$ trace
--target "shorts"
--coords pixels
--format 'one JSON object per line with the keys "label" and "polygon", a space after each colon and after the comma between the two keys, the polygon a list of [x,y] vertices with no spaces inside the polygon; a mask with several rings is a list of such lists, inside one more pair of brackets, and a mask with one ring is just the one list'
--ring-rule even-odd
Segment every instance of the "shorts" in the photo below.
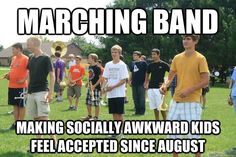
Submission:
{"label": "shorts", "polygon": [[116,98],[108,98],[108,102],[109,114],[124,114],[124,108],[125,98],[123,97],[120,97]]}
{"label": "shorts", "polygon": [[74,97],[74,95],[77,99],[78,98],[81,96],[81,86],[75,85],[73,86],[68,86],[67,92],[67,96],[69,96]]}
{"label": "shorts", "polygon": [[87,91],[86,101],[86,105],[90,105],[99,106],[100,104],[100,97],[101,91],[97,89],[94,90],[94,97],[93,95],[94,99],[95,100],[92,100],[91,91],[89,88]]}
{"label": "shorts", "polygon": [[202,88],[202,96],[205,96],[207,92],[208,94],[209,90],[209,87],[205,87],[207,88]]}
{"label": "shorts", "polygon": [[44,117],[48,117],[49,115],[50,110],[50,106],[48,102],[46,102],[46,99],[45,99],[48,93],[47,91],[41,91],[43,92],[38,92],[30,94],[28,94],[27,99],[27,103],[26,110],[28,115],[32,118]]}
{"label": "shorts", "polygon": [[153,110],[155,109],[160,110],[160,107],[163,102],[163,96],[160,92],[158,88],[150,88],[152,89],[148,89],[148,96],[150,109]]}
{"label": "shorts", "polygon": [[21,107],[25,107],[26,103],[26,99],[22,98],[19,98],[25,96],[23,95],[26,91],[25,88],[8,88],[8,104],[11,105],[15,105]]}
{"label": "shorts", "polygon": [[[183,102],[179,103],[173,100],[172,100],[170,104],[169,112],[167,118],[167,120],[174,120],[178,121],[185,120],[189,122],[190,122],[193,120],[201,120],[201,116],[202,110],[201,104],[197,102]],[[196,138],[200,138],[200,135],[195,135],[190,134],[186,135],[191,139]],[[167,137],[174,139],[181,138],[181,135],[170,135]]]}

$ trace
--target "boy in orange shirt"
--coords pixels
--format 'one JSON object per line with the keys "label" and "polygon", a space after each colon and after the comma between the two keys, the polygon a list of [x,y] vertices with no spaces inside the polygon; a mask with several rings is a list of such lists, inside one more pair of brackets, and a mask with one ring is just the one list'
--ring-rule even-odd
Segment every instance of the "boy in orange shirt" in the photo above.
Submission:
{"label": "boy in orange shirt", "polygon": [[[79,97],[81,96],[82,78],[84,77],[85,73],[85,68],[80,65],[81,59],[83,59],[79,56],[76,56],[76,64],[70,67],[68,77],[69,82],[69,86],[67,92],[68,99],[70,104],[69,109],[70,110],[78,110]],[[75,97],[75,104],[74,106],[72,105],[73,101],[73,97]]]}
{"label": "boy in orange shirt", "polygon": [[8,90],[8,104],[14,106],[14,112],[13,110],[14,116],[14,122],[10,128],[11,129],[15,129],[15,122],[18,120],[23,120],[25,115],[25,102],[24,98],[19,98],[23,96],[24,96],[25,89],[26,89],[28,85],[27,81],[28,77],[28,72],[27,68],[28,62],[28,57],[23,54],[22,52],[23,48],[22,49],[22,44],[18,43],[17,43],[12,46],[13,55],[12,62],[10,66],[10,72],[5,76],[9,79]]}

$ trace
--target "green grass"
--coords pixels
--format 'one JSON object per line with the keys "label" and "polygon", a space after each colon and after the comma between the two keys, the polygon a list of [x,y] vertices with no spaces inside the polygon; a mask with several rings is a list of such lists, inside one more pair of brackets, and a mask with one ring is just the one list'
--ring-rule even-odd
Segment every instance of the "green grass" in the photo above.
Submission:
{"label": "green grass", "polygon": [[[203,156],[209,156],[213,157],[220,156],[225,156],[222,155],[224,151],[236,145],[236,119],[233,110],[233,108],[227,105],[227,98],[229,91],[229,89],[222,87],[211,88],[210,93],[207,94],[207,109],[203,111],[203,115],[202,118],[206,120],[219,120],[221,123],[221,134],[217,136],[212,135],[202,136],[207,139],[206,150]],[[7,81],[3,79],[0,83],[0,157],[19,157],[34,156],[38,157],[53,156],[73,157],[80,156],[112,156],[109,154],[61,154],[30,154],[26,153],[26,150],[29,149],[29,140],[35,136],[28,135],[16,135],[14,131],[10,131],[6,130],[13,122],[13,116],[5,114],[13,108],[7,104]],[[63,103],[52,103],[51,108],[50,119],[55,120],[78,120],[82,117],[87,115],[85,103],[86,90],[83,87],[81,100],[79,104],[79,111],[65,111],[68,107],[68,102],[66,99],[66,95],[64,92],[64,99]],[[128,120],[153,120],[154,118],[153,111],[150,110],[148,104],[146,104],[146,115],[137,117],[131,116],[134,112],[130,110],[133,108],[133,104],[131,96],[131,91],[129,88],[128,93],[129,103],[125,105],[126,110],[125,119]],[[82,135],[78,136],[74,135],[70,136],[65,134],[57,137],[60,138],[66,139],[71,138],[105,138],[106,136],[102,135],[98,136],[92,135]],[[114,156],[158,156],[165,157],[172,156],[169,154],[124,154],[119,153],[115,154],[111,154]],[[108,110],[106,106],[101,106],[101,112],[100,119],[105,120],[112,119],[111,115],[108,114]],[[142,135],[127,135],[126,138],[157,138],[164,138],[164,136]],[[192,154],[188,154],[184,155],[180,154],[181,157],[193,156]],[[5,70],[0,71],[0,75],[6,72]],[[170,98],[168,98],[169,103]]]}

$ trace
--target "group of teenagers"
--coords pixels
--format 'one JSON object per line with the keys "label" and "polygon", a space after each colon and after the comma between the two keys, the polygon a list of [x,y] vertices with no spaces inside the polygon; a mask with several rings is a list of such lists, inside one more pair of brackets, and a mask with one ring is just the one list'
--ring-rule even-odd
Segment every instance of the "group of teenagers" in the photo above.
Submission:
{"label": "group of teenagers", "polygon": [[[141,51],[133,51],[133,62],[128,66],[120,59],[122,52],[122,48],[118,45],[111,46],[111,54],[112,60],[105,64],[104,70],[98,62],[98,56],[93,53],[89,54],[88,59],[89,66],[88,71],[89,76],[86,85],[88,88],[86,98],[87,111],[88,115],[82,120],[99,119],[99,109],[101,97],[101,93],[105,93],[108,101],[108,106],[109,114],[112,114],[113,120],[120,121],[124,121],[123,117],[125,110],[126,88],[126,83],[132,87],[132,93],[135,110],[135,115],[145,115],[145,93],[147,89],[150,109],[154,111],[155,119],[159,120],[159,112],[161,111],[164,120],[175,120],[179,121],[184,120],[190,121],[195,120],[201,120],[201,116],[202,108],[200,100],[202,93],[202,88],[208,87],[209,81],[209,72],[206,58],[200,53],[195,50],[197,44],[199,40],[199,35],[183,35],[182,42],[184,51],[176,55],[173,59],[170,65],[160,59],[160,50],[155,48],[151,50],[152,62],[148,64],[142,57]],[[41,42],[39,38],[35,37],[30,37],[27,41],[27,48],[32,54],[29,58],[22,53],[22,45],[18,43],[12,46],[13,55],[10,72],[4,76],[9,79],[9,89],[8,96],[9,104],[14,106],[14,114],[15,120],[23,120],[25,112],[24,99],[14,99],[26,91],[23,90],[27,87],[27,96],[26,107],[27,115],[31,117],[35,120],[48,120],[50,109],[49,103],[53,100],[53,91],[57,92],[57,100],[61,101],[62,92],[60,86],[63,77],[60,69],[61,65],[56,61],[60,60],[60,49],[56,50],[55,54],[56,58],[53,64],[51,58],[41,50]],[[81,95],[82,79],[85,74],[85,68],[80,65],[82,57],[78,56],[69,56],[76,59],[69,62],[68,78],[68,82],[67,95],[70,103],[69,110],[78,110],[78,102]],[[173,94],[173,98],[170,103],[168,114],[163,110],[160,109],[173,79],[176,79],[176,86]],[[182,138],[180,135],[171,135],[167,137],[172,139]],[[187,138],[199,138],[199,136],[189,134]],[[92,117],[92,107],[95,106],[95,115]],[[117,138],[122,135],[114,135],[110,138]],[[56,141],[55,134],[50,136]],[[195,154],[197,157],[201,156],[200,152]],[[42,138],[42,135],[37,135],[37,138]],[[173,156],[178,156],[178,153],[173,153]],[[73,99],[75,99],[75,105],[73,105]],[[169,73],[165,79],[166,72]]]}

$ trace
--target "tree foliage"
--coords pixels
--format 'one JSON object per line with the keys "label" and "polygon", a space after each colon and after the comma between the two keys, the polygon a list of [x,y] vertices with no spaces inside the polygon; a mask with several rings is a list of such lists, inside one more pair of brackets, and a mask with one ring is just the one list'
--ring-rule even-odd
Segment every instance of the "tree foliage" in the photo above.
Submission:
{"label": "tree foliage", "polygon": [[209,65],[235,65],[236,57],[236,5],[235,0],[147,0],[149,1],[141,0],[115,0],[112,6],[107,6],[110,8],[137,8],[135,7],[143,8],[146,10],[148,17],[148,35],[136,35],[132,34],[128,35],[109,35],[104,37],[99,37],[100,42],[105,46],[101,49],[99,51],[104,61],[108,61],[110,58],[110,49],[112,45],[117,44],[121,45],[123,49],[125,56],[125,61],[130,61],[132,52],[136,50],[141,51],[144,55],[150,56],[150,52],[152,48],[159,48],[161,51],[161,55],[162,59],[167,61],[171,58],[173,58],[176,53],[183,51],[182,44],[182,39],[180,35],[153,35],[151,29],[152,31],[152,8],[164,8],[168,10],[175,8],[214,8],[218,11],[219,15],[219,30],[217,34],[213,35],[202,35],[198,45],[197,50],[204,54],[208,61]]}

